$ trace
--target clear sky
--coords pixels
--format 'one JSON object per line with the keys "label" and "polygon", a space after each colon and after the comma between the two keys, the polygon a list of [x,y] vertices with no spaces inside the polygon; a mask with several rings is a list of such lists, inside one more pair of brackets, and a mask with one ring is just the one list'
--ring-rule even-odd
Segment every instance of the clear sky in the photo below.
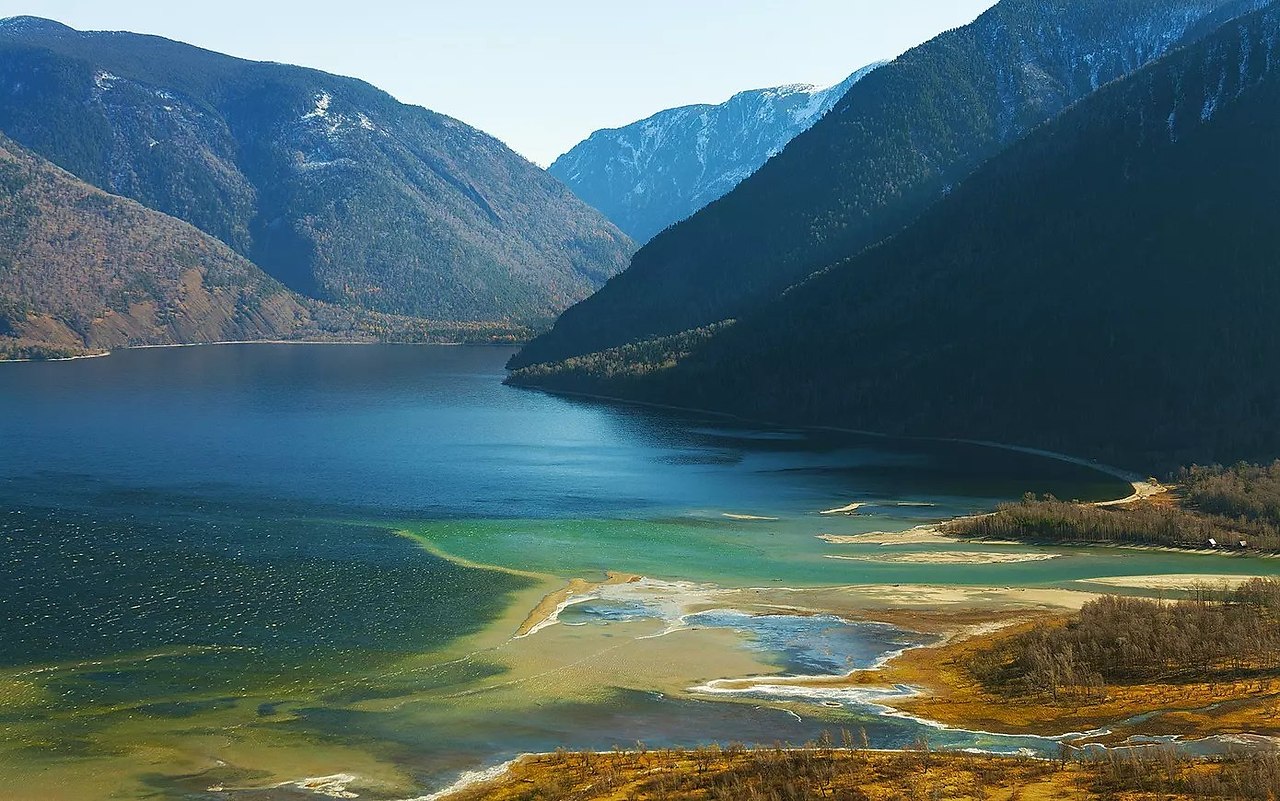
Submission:
{"label": "clear sky", "polygon": [[403,100],[449,114],[496,136],[543,166],[596,129],[621,126],[673,105],[722,101],[738,90],[792,83],[833,84],[868,62],[894,56],[942,31],[971,21],[996,0],[628,0],[313,0],[0,0],[0,17],[27,14],[52,18],[78,28],[154,33],[243,57],[292,63],[365,79]]}

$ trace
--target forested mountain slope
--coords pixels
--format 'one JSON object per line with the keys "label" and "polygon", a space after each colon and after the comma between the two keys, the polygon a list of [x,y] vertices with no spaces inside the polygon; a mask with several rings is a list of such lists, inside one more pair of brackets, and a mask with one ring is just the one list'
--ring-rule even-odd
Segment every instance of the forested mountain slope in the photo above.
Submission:
{"label": "forested mountain slope", "polygon": [[585,201],[602,212],[638,243],[647,242],[656,234],[729,192],[794,138],[824,116],[849,89],[879,64],[860,69],[838,84],[822,89],[807,84],[742,91],[720,105],[702,104],[665,110],[622,128],[597,131],[554,162],[548,170]]}
{"label": "forested mountain slope", "polygon": [[128,33],[86,33],[34,17],[0,20],[0,127],[17,141],[93,185],[187,221],[218,238],[299,293],[344,305],[449,320],[530,320],[552,315],[583,297],[624,266],[633,246],[616,228],[551,177],[488,135],[448,117],[402,103],[364,82],[293,66],[245,61],[159,38]]}
{"label": "forested mountain slope", "polygon": [[75,354],[122,345],[293,337],[304,333],[319,333],[319,325],[304,301],[221,243],[189,225],[87,185],[0,136],[0,358]]}
{"label": "forested mountain slope", "polygon": [[878,69],[852,87],[831,112],[727,196],[654,239],[635,256],[629,269],[591,298],[566,312],[550,333],[532,343],[512,362],[513,368],[558,359],[740,317],[836,259],[848,257],[900,230],[982,164],[1035,127],[1111,80],[1130,73],[1219,22],[1262,5],[1262,0],[1003,0],[970,25],[942,35]]}
{"label": "forested mountain slope", "polygon": [[297,295],[216,239],[179,220],[92,187],[0,134],[0,359],[66,357],[130,346],[265,340],[388,341],[510,341],[521,329],[489,324],[432,321],[337,306]]}
{"label": "forested mountain slope", "polygon": [[769,306],[715,331],[517,373],[515,382],[710,408],[766,419],[914,434],[1017,442],[1146,466],[1269,456],[1280,450],[1280,150],[1280,4],[1273,4],[1091,96],[983,167],[911,227],[884,243],[813,277]]}

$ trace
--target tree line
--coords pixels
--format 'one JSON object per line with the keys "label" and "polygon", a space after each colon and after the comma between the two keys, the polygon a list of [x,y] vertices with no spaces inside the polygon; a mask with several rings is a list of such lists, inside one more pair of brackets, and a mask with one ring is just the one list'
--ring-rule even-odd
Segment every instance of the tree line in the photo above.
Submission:
{"label": "tree line", "polygon": [[963,538],[988,539],[1010,539],[1029,542],[1096,543],[1184,548],[1215,547],[1268,552],[1280,552],[1280,461],[1267,465],[1240,464],[1229,467],[1218,466],[1182,468],[1176,475],[1178,487],[1176,504],[1145,503],[1116,507],[1098,507],[1046,497],[1025,496],[1021,502],[1001,505],[993,515],[955,521],[946,527],[948,533]]}

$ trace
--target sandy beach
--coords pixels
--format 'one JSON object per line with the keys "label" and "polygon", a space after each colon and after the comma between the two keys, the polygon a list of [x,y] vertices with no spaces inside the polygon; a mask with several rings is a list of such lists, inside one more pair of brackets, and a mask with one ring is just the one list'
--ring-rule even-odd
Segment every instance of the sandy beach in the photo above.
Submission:
{"label": "sandy beach", "polygon": [[895,546],[941,544],[978,543],[985,546],[1015,546],[1024,544],[1015,541],[997,540],[964,540],[947,535],[942,529],[942,523],[918,526],[901,532],[871,532],[855,535],[820,534],[816,538],[833,544]]}

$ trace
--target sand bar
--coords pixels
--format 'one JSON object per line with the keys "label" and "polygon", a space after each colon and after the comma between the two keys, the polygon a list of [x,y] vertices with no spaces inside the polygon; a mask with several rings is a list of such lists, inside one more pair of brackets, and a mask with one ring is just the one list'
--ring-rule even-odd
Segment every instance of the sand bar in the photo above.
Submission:
{"label": "sand bar", "polygon": [[962,539],[947,535],[939,525],[923,525],[901,532],[871,532],[855,535],[819,534],[817,538],[832,544],[891,546],[911,545],[972,543],[987,546],[1016,546],[1025,544],[1014,541]]}
{"label": "sand bar", "polygon": [[819,513],[823,515],[837,515],[841,514],[850,515],[854,514],[861,508],[868,504],[860,502],[854,502],[842,507],[826,510]]}
{"label": "sand bar", "polygon": [[1161,575],[1105,577],[1077,580],[1077,583],[1098,584],[1114,587],[1154,590],[1190,590],[1202,587],[1217,589],[1224,587],[1234,588],[1258,578],[1268,578],[1263,576],[1218,574],[1167,574]]}
{"label": "sand bar", "polygon": [[629,574],[609,572],[605,581],[593,582],[579,578],[572,579],[566,586],[545,596],[533,609],[517,629],[515,637],[524,637],[534,633],[555,621],[560,612],[573,603],[591,598],[602,587],[636,582],[640,581],[642,577]]}
{"label": "sand bar", "polygon": [[824,555],[828,559],[865,562],[900,564],[975,565],[984,564],[1009,564],[1046,561],[1060,557],[1060,554],[1046,553],[1001,553],[958,551],[935,551],[882,554],[861,556],[839,555]]}

